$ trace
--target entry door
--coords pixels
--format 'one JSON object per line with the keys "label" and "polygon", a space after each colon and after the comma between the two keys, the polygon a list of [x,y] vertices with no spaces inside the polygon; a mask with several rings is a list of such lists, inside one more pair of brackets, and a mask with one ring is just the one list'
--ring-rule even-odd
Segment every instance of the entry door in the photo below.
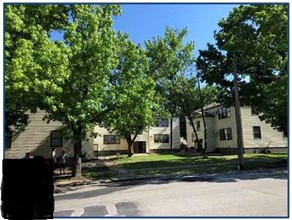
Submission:
{"label": "entry door", "polygon": [[146,153],[146,141],[137,141],[135,142],[134,143],[134,153]]}

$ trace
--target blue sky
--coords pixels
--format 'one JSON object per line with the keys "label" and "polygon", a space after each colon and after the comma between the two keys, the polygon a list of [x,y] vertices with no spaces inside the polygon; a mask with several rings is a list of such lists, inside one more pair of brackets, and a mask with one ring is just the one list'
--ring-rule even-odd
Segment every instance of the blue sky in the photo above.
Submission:
{"label": "blue sky", "polygon": [[[150,40],[154,37],[160,36],[164,36],[165,27],[168,26],[180,30],[186,27],[188,28],[188,35],[185,40],[185,44],[187,42],[194,41],[195,45],[194,54],[197,58],[199,49],[206,49],[207,42],[214,43],[214,31],[218,29],[218,25],[219,19],[228,17],[229,13],[233,8],[239,6],[234,4],[214,3],[213,4],[193,3],[182,4],[176,3],[159,3],[149,3],[139,4],[130,3],[126,4],[121,4],[122,8],[122,14],[114,18],[114,29],[130,34],[130,37],[134,43],[144,45],[144,41]],[[60,39],[60,33],[52,32],[52,40]]]}
{"label": "blue sky", "polygon": [[198,56],[198,49],[206,49],[207,42],[214,43],[214,31],[218,29],[218,23],[221,18],[227,17],[232,9],[239,5],[229,4],[208,4],[190,3],[188,4],[122,4],[122,9],[123,11],[121,16],[114,18],[114,28],[123,32],[129,33],[130,37],[135,43],[143,45],[144,40],[150,40],[155,37],[164,35],[165,27],[168,26],[179,29],[186,27],[188,28],[188,35],[185,42],[194,41],[195,43],[195,48],[194,55]]}

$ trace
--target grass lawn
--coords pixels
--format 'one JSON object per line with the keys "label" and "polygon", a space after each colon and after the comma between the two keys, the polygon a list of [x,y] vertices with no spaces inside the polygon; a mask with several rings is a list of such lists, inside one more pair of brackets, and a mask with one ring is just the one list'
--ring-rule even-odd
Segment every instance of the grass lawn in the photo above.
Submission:
{"label": "grass lawn", "polygon": [[[130,158],[123,156],[116,160],[115,159],[115,164],[119,167],[123,169],[134,170],[139,171],[139,169],[143,172],[149,172],[149,174],[153,174],[161,172],[166,173],[171,173],[179,171],[184,172],[206,173],[213,172],[217,172],[229,170],[236,170],[238,161],[237,155],[213,156],[208,156],[208,158],[204,158],[200,155],[188,154],[176,153],[178,154],[157,154],[139,155],[135,155]],[[248,169],[264,168],[277,167],[278,163],[283,159],[287,158],[287,153],[272,153],[270,154],[244,154],[244,160],[245,168]]]}
{"label": "grass lawn", "polygon": [[[205,158],[198,154],[192,154],[175,153],[171,154],[152,154],[134,155],[129,158],[125,155],[121,155],[117,157],[113,158],[111,162],[115,164],[115,169],[101,168],[97,170],[92,169],[84,170],[84,176],[95,179],[111,178],[137,176],[167,175],[168,174],[198,174],[222,172],[228,171],[237,170],[237,164],[238,162],[237,155],[211,155]],[[282,166],[279,162],[284,159],[287,159],[287,153],[272,153],[270,154],[244,154],[244,163],[245,169],[249,170],[263,168],[274,168]]]}

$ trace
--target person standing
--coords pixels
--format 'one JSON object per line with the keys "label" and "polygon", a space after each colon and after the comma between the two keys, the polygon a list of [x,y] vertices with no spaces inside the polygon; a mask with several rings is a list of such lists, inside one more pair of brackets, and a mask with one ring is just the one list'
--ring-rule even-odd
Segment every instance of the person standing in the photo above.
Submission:
{"label": "person standing", "polygon": [[56,152],[56,148],[52,148],[51,157],[53,160],[53,169],[55,170],[57,167],[57,159]]}
{"label": "person standing", "polygon": [[65,174],[65,169],[67,161],[67,155],[64,148],[63,150],[62,148],[62,152],[61,153],[58,157],[60,171],[60,175]]}

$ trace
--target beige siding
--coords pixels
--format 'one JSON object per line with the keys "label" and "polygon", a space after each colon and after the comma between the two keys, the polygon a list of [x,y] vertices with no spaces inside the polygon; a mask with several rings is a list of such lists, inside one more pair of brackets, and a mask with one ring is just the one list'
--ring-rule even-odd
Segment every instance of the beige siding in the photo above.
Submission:
{"label": "beige siding", "polygon": [[[244,144],[245,148],[274,147],[287,147],[287,139],[283,137],[283,133],[278,131],[274,129],[268,124],[264,121],[261,121],[257,115],[252,115],[251,112],[251,108],[247,107],[243,107],[241,112],[242,112],[243,129],[244,137]],[[253,132],[253,126],[260,126],[261,130],[261,139],[254,139]]]}
{"label": "beige siding", "polygon": [[121,139],[120,142],[120,144],[104,144],[104,135],[108,135],[113,134],[114,136],[114,133],[109,132],[106,128],[102,127],[96,126],[94,131],[98,134],[96,138],[94,139],[94,143],[93,150],[104,151],[112,151],[127,150],[127,143],[125,139]]}
{"label": "beige siding", "polygon": [[[154,140],[154,135],[157,134],[165,134],[170,135],[170,126],[168,127],[151,127],[149,130],[149,147],[151,150],[164,149],[170,149],[170,143],[155,143]],[[173,118],[173,149],[179,149],[180,147],[180,135],[179,122],[179,118],[175,118],[177,117]],[[170,136],[169,139],[170,141]]]}
{"label": "beige siding", "polygon": [[[214,118],[212,117],[207,117],[205,118],[207,130],[207,152],[213,152],[216,148],[216,144],[218,136],[216,130],[214,128]],[[203,135],[204,130],[203,131],[204,127],[203,126],[201,132]],[[203,125],[203,121],[201,118],[201,122]],[[204,139],[202,135],[202,137],[203,141]]]}
{"label": "beige siding", "polygon": [[149,149],[151,150],[164,149],[168,149],[169,147],[169,143],[155,143],[154,140],[154,135],[157,134],[170,134],[170,128],[168,127],[151,127],[153,128],[149,129]]}
{"label": "beige siding", "polygon": [[[63,126],[60,122],[56,121],[52,121],[48,123],[42,120],[46,113],[46,112],[42,110],[38,110],[37,113],[33,113],[27,112],[29,116],[29,122],[25,129],[12,143],[12,148],[5,151],[5,158],[21,158],[26,154],[24,153],[30,152],[34,156],[42,156],[48,158],[51,156],[51,148],[50,137],[51,131],[60,130]],[[59,147],[56,147],[56,155],[60,154],[62,149],[65,149],[70,157],[74,155],[73,145],[71,141],[63,138],[63,145]],[[86,154],[89,157],[93,157],[92,146],[93,140],[91,137],[89,140],[82,143],[82,152]]]}
{"label": "beige siding", "polygon": [[[46,113],[45,111],[39,111],[35,114],[30,114],[30,122],[25,130],[12,144],[12,148],[5,151],[6,158],[20,158],[24,156],[26,152],[30,152],[34,155],[41,155],[49,158],[51,153],[50,140],[50,131],[61,129],[63,125],[59,122],[52,122],[48,124],[44,121],[42,119]],[[103,135],[112,134],[106,129],[102,127],[96,126],[94,131],[98,135],[94,138],[88,134],[89,139],[82,143],[82,153],[86,155],[89,158],[94,157],[96,151],[124,151],[128,149],[127,141],[121,137],[120,144],[104,144]],[[170,143],[154,143],[154,134],[166,134],[170,135],[170,126],[168,127],[152,127],[144,132],[140,135],[138,135],[135,141],[146,141],[146,152],[150,152],[150,150],[163,149],[170,149]],[[180,133],[179,118],[173,118],[173,149],[180,149]],[[73,144],[71,141],[64,138],[63,141],[63,146],[56,148],[58,155],[64,147],[69,156],[74,156]]]}
{"label": "beige siding", "polygon": [[[13,141],[11,149],[7,149],[5,152],[5,158],[22,158],[27,152],[31,152],[32,155],[36,156],[41,155],[45,157],[50,157],[51,152],[50,143],[50,132],[62,128],[62,124],[60,122],[52,121],[49,124],[42,120],[46,113],[45,111],[38,110],[37,113],[26,112],[29,116],[28,124],[23,132],[21,132],[19,136]],[[61,149],[57,149],[57,153],[61,151]]]}
{"label": "beige siding", "polygon": [[[248,148],[271,147],[287,147],[287,138],[283,138],[283,133],[275,130],[268,124],[261,120],[256,116],[251,114],[251,107],[242,107],[241,112],[243,131],[244,148]],[[231,117],[229,118],[219,119],[218,114],[218,109],[221,108],[217,106],[205,111],[212,113],[217,112],[213,117],[206,117],[206,121],[208,134],[208,146],[210,146],[208,151],[211,151],[216,148],[237,148],[237,134],[236,127],[235,108],[231,106]],[[232,140],[220,140],[219,129],[230,128],[232,129]],[[194,146],[194,142],[192,140],[192,128],[186,119],[187,127],[187,139],[188,147]],[[253,126],[261,126],[261,139],[255,140],[253,136]],[[193,122],[200,121],[201,125],[201,131],[198,132],[199,139],[203,139],[203,122],[201,117],[197,118]]]}
{"label": "beige siding", "polygon": [[[187,138],[186,136],[187,141],[187,145],[190,149],[190,147],[194,147],[194,140],[191,138],[195,137],[194,134],[192,126],[190,124],[190,120],[189,122],[188,118],[186,118],[186,132]],[[195,119],[194,123],[196,121]]]}
{"label": "beige siding", "polygon": [[[138,135],[135,141],[145,141],[146,143],[146,153],[150,152],[150,150],[165,149],[169,149],[170,147],[169,143],[155,143],[154,140],[154,135],[157,134],[166,134],[170,135],[170,126],[168,127],[152,127],[145,131],[140,135]],[[126,140],[122,138],[120,142],[120,144],[104,144],[103,141],[103,135],[107,134],[111,134],[107,129],[103,128],[97,126],[94,131],[100,134],[94,140],[94,150],[103,151],[112,151],[127,150],[127,144]],[[180,135],[179,122],[179,118],[174,118],[173,121],[173,148],[177,150],[180,146]]]}
{"label": "beige siding", "polygon": [[[216,114],[215,119],[215,125],[216,125],[215,129],[218,133],[217,138],[217,148],[236,148],[237,144],[237,139],[236,124],[235,115],[235,111],[234,107],[232,107],[230,108],[231,112],[231,117],[229,118],[220,119],[219,120],[218,113]],[[230,128],[232,129],[232,140],[220,140],[219,129]],[[218,110],[219,108],[215,109]]]}

